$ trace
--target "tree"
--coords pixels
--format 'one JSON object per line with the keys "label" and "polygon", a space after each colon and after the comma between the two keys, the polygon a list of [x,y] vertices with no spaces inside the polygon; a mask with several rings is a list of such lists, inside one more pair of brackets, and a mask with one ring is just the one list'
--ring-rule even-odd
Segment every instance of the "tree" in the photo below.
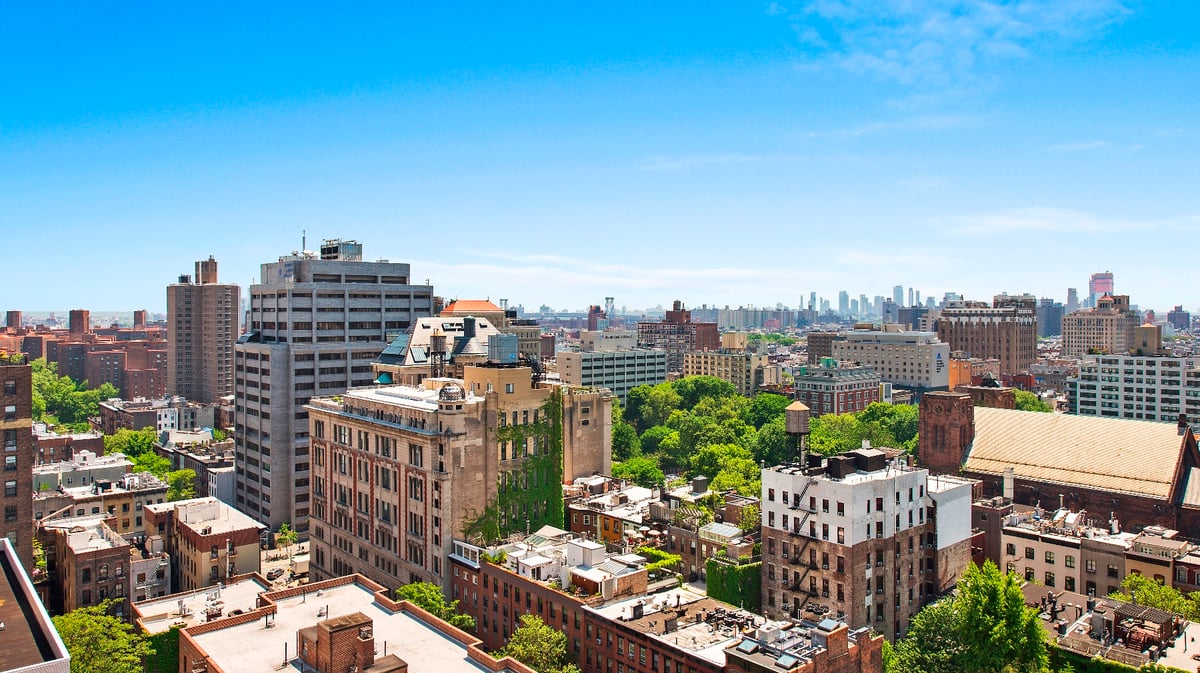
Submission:
{"label": "tree", "polygon": [[287,550],[297,541],[297,534],[291,527],[289,523],[285,522],[280,525],[279,530],[276,535],[276,540],[277,544]]}
{"label": "tree", "polygon": [[134,472],[147,472],[152,474],[160,479],[167,479],[171,466],[170,460],[153,452],[147,452],[136,456],[132,459]]}
{"label": "tree", "polygon": [[1141,574],[1129,574],[1121,582],[1121,591],[1110,595],[1110,597],[1151,607],[1181,615],[1190,620],[1200,619],[1200,592],[1195,592],[1184,596],[1180,591]]}
{"label": "tree", "polygon": [[121,453],[132,459],[146,453],[152,453],[157,437],[155,429],[150,426],[136,431],[123,428],[119,429],[114,433],[103,438],[104,445],[106,454]]}
{"label": "tree", "polygon": [[154,650],[145,636],[124,620],[108,614],[115,601],[107,600],[98,605],[76,609],[64,615],[53,617],[54,625],[71,655],[70,669],[72,673],[142,673],[144,669],[144,660],[154,654]]}
{"label": "tree", "polygon": [[1053,408],[1050,404],[1044,401],[1038,396],[1030,392],[1018,389],[1014,389],[1016,401],[1016,409],[1025,411],[1046,412],[1052,412]]}
{"label": "tree", "polygon": [[424,582],[416,582],[401,587],[396,591],[397,599],[408,601],[456,627],[466,630],[474,630],[476,625],[475,619],[471,615],[461,614],[457,611],[459,601],[455,600],[448,603],[441,589],[435,584]]}
{"label": "tree", "polygon": [[644,456],[635,456],[623,462],[614,464],[612,472],[614,477],[628,480],[640,486],[651,488],[657,486],[662,486],[665,482],[665,475],[654,457]]}
{"label": "tree", "polygon": [[788,397],[774,393],[757,393],[751,401],[745,417],[746,422],[760,429],[768,423],[784,417],[784,410],[793,402]]}
{"label": "tree", "polygon": [[752,451],[754,459],[769,466],[776,465],[790,461],[798,460],[798,455],[793,451],[790,439],[786,432],[785,419],[778,417],[763,425],[756,434]]}
{"label": "tree", "polygon": [[214,442],[224,442],[227,438],[227,434],[223,431],[216,428],[211,429],[212,438]]}
{"label": "tree", "polygon": [[663,383],[652,387],[649,391],[644,402],[641,407],[643,420],[647,426],[663,425],[672,412],[680,408],[682,398],[670,383]]}
{"label": "tree", "polygon": [[987,561],[982,567],[971,564],[961,577],[955,594],[923,609],[912,621],[907,636],[896,644],[889,670],[898,672],[921,671],[928,673],[1037,673],[1046,667],[1048,659],[1045,635],[1036,610],[1026,606],[1016,575],[1002,574],[992,561]]}
{"label": "tree", "polygon": [[679,408],[690,410],[704,398],[721,398],[738,396],[737,390],[732,383],[713,376],[686,376],[666,385],[671,386],[680,398]]}
{"label": "tree", "polygon": [[710,483],[710,489],[719,492],[733,490],[742,495],[759,497],[761,493],[761,467],[751,459],[734,457],[727,459]]}
{"label": "tree", "polygon": [[678,437],[677,431],[665,426],[660,425],[651,427],[643,432],[640,438],[640,444],[641,448],[644,453],[655,453],[659,451],[660,445],[666,437],[673,434]]}
{"label": "tree", "polygon": [[633,456],[641,454],[641,444],[635,428],[630,423],[620,422],[613,425],[611,446],[613,459],[619,461],[626,460]]}
{"label": "tree", "polygon": [[761,523],[761,509],[756,505],[748,505],[743,508],[740,521],[738,525],[742,532],[748,534],[759,530]]}
{"label": "tree", "polygon": [[750,452],[737,444],[710,444],[697,449],[690,458],[691,468],[691,476],[705,475],[711,478],[716,476],[730,459],[738,458],[747,459],[752,459]]}
{"label": "tree", "polygon": [[183,469],[170,472],[166,475],[166,480],[168,484],[167,497],[167,501],[174,501],[190,499],[196,497],[196,490],[195,486],[196,474],[193,469]]}
{"label": "tree", "polygon": [[513,632],[504,648],[494,653],[498,657],[509,656],[529,666],[540,673],[578,673],[578,668],[567,660],[567,637],[566,633],[547,624],[537,615],[525,614],[520,617],[520,626]]}

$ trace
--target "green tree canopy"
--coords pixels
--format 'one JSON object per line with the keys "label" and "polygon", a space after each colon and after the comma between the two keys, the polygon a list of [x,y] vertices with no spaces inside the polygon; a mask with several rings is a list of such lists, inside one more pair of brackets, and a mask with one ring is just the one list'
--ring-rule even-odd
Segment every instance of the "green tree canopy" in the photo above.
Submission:
{"label": "green tree canopy", "polygon": [[1044,401],[1034,393],[1018,389],[1014,389],[1014,393],[1016,398],[1016,407],[1018,410],[1042,412],[1052,412],[1053,408],[1050,404]]}
{"label": "green tree canopy", "polygon": [[771,466],[798,459],[791,447],[791,441],[786,432],[785,421],[783,417],[777,417],[762,426],[755,435],[754,447],[752,451],[754,459],[762,464]]}
{"label": "green tree canopy", "polygon": [[896,644],[889,670],[896,673],[919,671],[926,673],[1038,673],[1046,667],[1048,659],[1045,634],[1035,609],[1026,607],[1018,580],[1014,575],[1001,573],[991,560],[981,566],[970,565],[960,578],[956,593],[924,609],[913,619],[906,637]]}
{"label": "green tree canopy", "polygon": [[509,656],[529,666],[540,673],[578,673],[579,669],[567,659],[567,637],[566,633],[547,624],[537,615],[525,614],[520,617],[520,625],[511,635],[505,647],[495,653],[498,657]]}
{"label": "green tree canopy", "polygon": [[168,485],[167,496],[167,501],[174,501],[190,499],[196,497],[196,490],[195,486],[196,478],[196,472],[192,469],[183,469],[170,472],[166,475],[166,480]]}
{"label": "green tree canopy", "polygon": [[635,456],[623,462],[614,464],[612,472],[614,477],[628,480],[640,486],[651,488],[657,486],[662,486],[665,482],[665,475],[654,457],[648,456]]}
{"label": "green tree canopy", "polygon": [[633,456],[641,454],[641,442],[633,425],[624,422],[620,422],[613,425],[611,446],[613,459],[619,461],[626,460]]}
{"label": "green tree canopy", "polygon": [[784,411],[793,401],[782,395],[764,392],[756,394],[751,401],[744,418],[747,423],[752,425],[757,429],[761,429],[764,425],[784,417]]}
{"label": "green tree canopy", "polygon": [[709,444],[699,448],[692,454],[690,459],[692,476],[703,475],[713,478],[723,469],[728,461],[732,459],[753,459],[749,451],[737,444]]}
{"label": "green tree canopy", "polygon": [[115,601],[107,600],[98,605],[76,609],[64,615],[52,617],[54,625],[71,655],[70,669],[72,673],[144,673],[144,659],[153,655],[154,651],[147,638],[124,620],[108,614]]}
{"label": "green tree canopy", "polygon": [[132,459],[146,453],[152,453],[157,437],[155,429],[151,427],[147,427],[136,431],[123,428],[119,429],[114,433],[103,438],[105,452],[109,454],[116,452],[124,454]]}
{"label": "green tree canopy", "polygon": [[418,582],[402,586],[396,591],[397,599],[406,600],[459,628],[466,630],[474,630],[476,625],[474,618],[469,615],[457,613],[459,601],[447,602],[441,588],[435,584],[424,582]]}
{"label": "green tree canopy", "polygon": [[748,496],[759,497],[761,493],[761,467],[751,459],[734,457],[727,459],[710,483],[710,490],[721,492],[729,490],[733,490],[742,495]]}
{"label": "green tree canopy", "polygon": [[678,439],[678,431],[668,427],[659,425],[650,428],[643,432],[640,438],[640,445],[643,452],[648,453],[654,453],[659,451],[660,445],[667,436],[674,434]]}
{"label": "green tree canopy", "polygon": [[58,375],[56,363],[49,363],[42,357],[31,362],[33,415],[36,420],[44,420],[63,425],[74,431],[84,431],[88,429],[88,418],[99,414],[99,402],[119,395],[119,391],[111,383],[104,383],[90,390],[87,382],[76,382],[68,377]]}
{"label": "green tree canopy", "polygon": [[1190,620],[1200,619],[1200,592],[1193,592],[1187,595],[1154,579],[1140,574],[1134,573],[1126,576],[1121,583],[1121,591],[1110,595],[1110,597],[1151,607],[1181,615]]}
{"label": "green tree canopy", "polygon": [[712,376],[689,376],[678,379],[670,384],[680,398],[679,408],[690,410],[705,398],[721,398],[738,396],[737,390],[732,383]]}

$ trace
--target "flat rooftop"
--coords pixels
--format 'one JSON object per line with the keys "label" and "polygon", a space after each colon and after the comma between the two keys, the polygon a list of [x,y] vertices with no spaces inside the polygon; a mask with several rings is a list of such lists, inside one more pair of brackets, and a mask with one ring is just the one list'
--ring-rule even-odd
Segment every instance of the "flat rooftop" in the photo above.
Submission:
{"label": "flat rooftop", "polygon": [[[592,610],[611,620],[624,623],[672,647],[687,651],[721,666],[725,664],[725,648],[736,643],[746,633],[753,633],[755,628],[766,622],[764,618],[682,588],[643,597],[610,603]],[[633,610],[637,604],[641,604],[642,616],[635,619]],[[673,616],[676,620],[675,629],[667,630],[668,620]]]}
{"label": "flat rooftop", "polygon": [[[395,655],[408,663],[410,671],[424,671],[440,673],[494,673],[469,658],[465,645],[408,613],[391,611],[375,601],[374,589],[359,583],[351,583],[286,598],[275,598],[267,594],[276,603],[277,612],[270,628],[265,628],[263,619],[190,636],[215,665],[226,673],[257,673],[280,670],[299,671],[301,662],[296,656],[296,632],[323,621],[360,612],[372,619],[375,646],[381,656],[385,653]],[[290,661],[283,666],[285,647]]]}
{"label": "flat rooftop", "polygon": [[206,497],[182,501],[148,504],[144,508],[157,514],[175,511],[178,523],[197,531],[212,529],[204,535],[214,535],[253,528],[263,529],[267,526],[213,497]]}
{"label": "flat rooftop", "polygon": [[7,671],[58,661],[64,662],[61,668],[54,666],[39,670],[68,672],[69,654],[54,628],[45,609],[37,598],[30,579],[21,566],[15,552],[6,538],[0,538],[0,621],[5,627],[0,633],[0,670]]}
{"label": "flat rooftop", "polygon": [[235,582],[220,586],[216,586],[147,600],[133,604],[135,613],[143,627],[150,634],[165,632],[175,625],[190,626],[207,622],[210,614],[217,618],[227,617],[236,611],[249,612],[256,609],[258,595],[271,589],[270,583],[254,574],[237,578]]}

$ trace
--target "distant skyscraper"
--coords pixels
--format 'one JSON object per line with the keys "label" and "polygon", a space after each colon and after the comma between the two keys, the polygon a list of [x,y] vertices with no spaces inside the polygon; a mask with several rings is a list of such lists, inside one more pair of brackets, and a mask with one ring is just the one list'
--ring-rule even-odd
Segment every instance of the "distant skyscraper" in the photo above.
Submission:
{"label": "distant skyscraper", "polygon": [[817,296],[816,292],[811,292],[809,302],[809,307],[808,305],[809,310],[816,310],[817,306]]}
{"label": "distant skyscraper", "polygon": [[914,291],[914,299],[911,305],[914,306],[921,306],[921,295],[920,291]]}
{"label": "distant skyscraper", "polygon": [[848,316],[850,312],[849,301],[849,295],[847,291],[841,290],[838,295],[838,312],[840,316]]}
{"label": "distant skyscraper", "polygon": [[902,285],[896,285],[893,289],[893,295],[892,299],[894,303],[898,306],[903,305],[904,301],[904,289]]}
{"label": "distant skyscraper", "polygon": [[865,294],[860,294],[858,315],[866,316],[871,314],[871,302]]}
{"label": "distant skyscraper", "polygon": [[915,293],[914,288],[910,287],[908,290],[908,301],[907,306],[911,306],[915,305]]}
{"label": "distant skyscraper", "polygon": [[190,276],[181,276],[178,283],[167,286],[167,392],[203,403],[212,403],[233,392],[233,351],[238,331],[238,312],[240,304],[240,288],[234,284],[218,283],[217,262],[211,255],[208,260],[197,261],[195,265],[195,283]]}
{"label": "distant skyscraper", "polygon": [[1077,311],[1080,307],[1078,297],[1078,292],[1076,288],[1068,288],[1067,293],[1067,299],[1065,307],[1065,313],[1071,313]]}
{"label": "distant skyscraper", "polygon": [[1112,295],[1114,292],[1114,277],[1112,272],[1107,271],[1092,274],[1089,281],[1089,307],[1095,307],[1099,298],[1106,294]]}

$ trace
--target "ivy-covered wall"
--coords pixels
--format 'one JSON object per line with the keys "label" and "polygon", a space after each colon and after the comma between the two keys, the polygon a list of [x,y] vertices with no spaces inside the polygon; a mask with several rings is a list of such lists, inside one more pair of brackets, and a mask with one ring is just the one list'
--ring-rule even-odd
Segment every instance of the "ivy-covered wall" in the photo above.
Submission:
{"label": "ivy-covered wall", "polygon": [[710,597],[755,612],[761,612],[761,588],[762,562],[757,562],[740,565],[709,559],[706,564],[707,582],[707,592]]}
{"label": "ivy-covered wall", "polygon": [[147,637],[156,652],[146,662],[149,673],[178,673],[179,659],[179,626],[173,626],[167,630]]}
{"label": "ivy-covered wall", "polygon": [[1187,673],[1184,670],[1155,663],[1149,663],[1139,668],[1100,658],[1091,658],[1061,649],[1052,644],[1049,648],[1049,667],[1051,671],[1059,671],[1072,670],[1076,673]]}
{"label": "ivy-covered wall", "polygon": [[496,428],[497,442],[507,442],[513,447],[535,446],[536,453],[523,458],[515,469],[503,471],[499,480],[496,499],[487,505],[479,516],[465,527],[467,534],[480,537],[485,542],[493,542],[515,533],[533,532],[545,525],[563,528],[565,523],[562,491],[563,469],[563,425],[561,392],[555,388],[541,408],[536,422],[525,424],[509,424]]}

